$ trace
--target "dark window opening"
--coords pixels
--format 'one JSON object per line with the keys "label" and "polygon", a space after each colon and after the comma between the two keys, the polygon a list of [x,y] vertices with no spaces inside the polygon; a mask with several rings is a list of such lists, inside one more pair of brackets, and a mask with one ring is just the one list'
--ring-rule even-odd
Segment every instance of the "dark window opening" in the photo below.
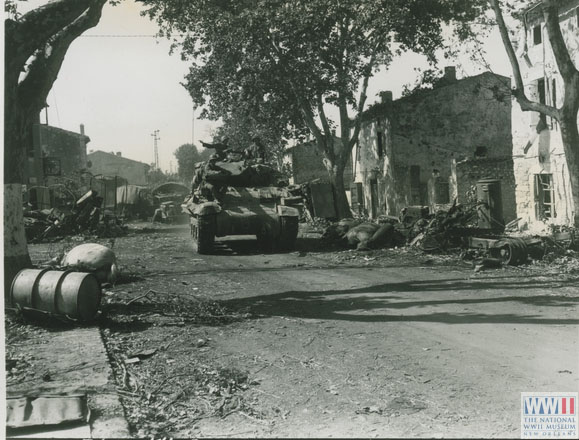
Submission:
{"label": "dark window opening", "polygon": [[420,170],[420,166],[416,165],[410,165],[410,191],[411,201],[413,205],[417,205],[421,204],[421,191]]}
{"label": "dark window opening", "polygon": [[557,101],[556,84],[556,80],[554,77],[552,80],[552,105],[555,107],[557,107]]}
{"label": "dark window opening", "polygon": [[378,157],[381,158],[384,156],[383,145],[383,133],[381,132],[377,132],[377,149]]}
{"label": "dark window opening", "polygon": [[488,150],[486,146],[479,146],[477,147],[476,147],[474,155],[475,158],[482,158],[487,157],[488,153]]}
{"label": "dark window opening", "polygon": [[554,197],[554,191],[552,179],[552,174],[537,174],[535,177],[535,189],[536,209],[537,219],[547,219],[556,217]]}
{"label": "dark window opening", "polygon": [[43,171],[46,176],[58,176],[62,175],[61,168],[61,163],[60,159],[51,157],[45,157],[43,160]]}
{"label": "dark window opening", "polygon": [[542,43],[542,38],[541,25],[536,25],[533,29],[533,39],[534,45],[538,45]]}
{"label": "dark window opening", "polygon": [[[546,97],[545,80],[542,78],[537,81],[537,89],[539,101],[542,104],[546,104]],[[542,113],[540,113],[540,120],[543,125],[546,125],[546,115]]]}

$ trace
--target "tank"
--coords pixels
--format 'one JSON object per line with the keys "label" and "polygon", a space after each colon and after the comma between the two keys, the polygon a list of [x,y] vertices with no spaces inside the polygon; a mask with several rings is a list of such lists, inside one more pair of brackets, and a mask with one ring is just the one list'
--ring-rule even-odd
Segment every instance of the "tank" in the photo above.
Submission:
{"label": "tank", "polygon": [[215,237],[242,235],[255,235],[259,246],[263,251],[280,250],[288,250],[294,247],[298,232],[299,209],[285,204],[285,200],[292,197],[290,190],[282,184],[281,175],[271,167],[261,164],[248,164],[244,161],[220,162],[214,158],[199,165],[192,184],[192,193],[182,206],[190,216],[191,234],[196,251],[201,254],[211,253],[214,247]]}

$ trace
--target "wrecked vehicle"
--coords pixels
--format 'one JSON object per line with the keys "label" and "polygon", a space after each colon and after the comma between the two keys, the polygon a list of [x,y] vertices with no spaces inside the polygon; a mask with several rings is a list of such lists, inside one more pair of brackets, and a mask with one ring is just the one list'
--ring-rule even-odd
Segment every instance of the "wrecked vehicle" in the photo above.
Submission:
{"label": "wrecked vehicle", "polygon": [[259,247],[265,251],[293,248],[298,232],[299,210],[285,203],[287,199],[291,199],[293,195],[279,173],[267,165],[245,161],[226,161],[220,156],[214,155],[211,159],[198,165],[192,184],[192,194],[183,205],[183,210],[190,215],[191,231],[196,251],[201,254],[210,253],[213,248],[215,237],[238,235],[253,235],[257,237]]}

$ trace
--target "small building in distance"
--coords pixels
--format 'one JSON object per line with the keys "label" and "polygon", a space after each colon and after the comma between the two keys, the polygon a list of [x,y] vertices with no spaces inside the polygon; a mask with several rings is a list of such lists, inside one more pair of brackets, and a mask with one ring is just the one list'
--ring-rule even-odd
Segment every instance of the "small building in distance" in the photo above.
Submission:
{"label": "small building in distance", "polygon": [[510,78],[487,72],[471,77],[457,79],[454,67],[450,66],[432,88],[419,90],[394,101],[391,92],[382,92],[380,103],[374,104],[364,114],[359,140],[353,152],[354,176],[359,209],[374,217],[381,215],[399,215],[402,207],[419,205],[434,208],[451,203],[456,198],[460,204],[468,200],[469,189],[481,178],[501,179],[504,221],[516,219],[512,154]]}
{"label": "small building in distance", "polygon": [[27,164],[24,175],[25,183],[28,187],[39,186],[48,186],[58,181],[63,177],[75,180],[81,172],[87,167],[87,145],[90,141],[89,137],[85,135],[84,125],[80,124],[80,133],[70,131],[38,122],[33,126],[32,141],[27,150]]}
{"label": "small building in distance", "polygon": [[[555,119],[536,112],[523,112],[516,101],[512,109],[513,133],[513,150],[516,185],[516,197],[517,213],[521,220],[518,227],[536,232],[547,229],[549,224],[556,225],[572,225],[576,214],[579,209],[573,202],[569,175],[570,171],[579,172],[568,168],[562,141],[560,125]],[[561,108],[565,92],[562,81],[548,36],[540,1],[534,1],[519,14],[521,25],[521,36],[517,53],[526,95],[530,100]],[[568,51],[575,66],[579,66],[579,0],[560,0],[559,5],[559,23]]]}
{"label": "small building in distance", "polygon": [[120,152],[115,153],[113,152],[110,153],[98,150],[87,154],[87,168],[93,176],[101,175],[114,177],[117,176],[126,180],[129,184],[136,185],[147,185],[147,175],[151,166],[145,163],[123,157]]}
{"label": "small building in distance", "polygon": [[[315,140],[298,144],[294,146],[287,148],[285,152],[284,163],[288,166],[290,174],[290,182],[293,184],[300,184],[313,181],[329,182],[329,176],[323,162],[323,155],[315,144]],[[352,166],[351,160],[349,160],[344,173],[344,179],[345,187],[348,188],[353,181]],[[335,144],[342,141],[338,138],[334,138]]]}

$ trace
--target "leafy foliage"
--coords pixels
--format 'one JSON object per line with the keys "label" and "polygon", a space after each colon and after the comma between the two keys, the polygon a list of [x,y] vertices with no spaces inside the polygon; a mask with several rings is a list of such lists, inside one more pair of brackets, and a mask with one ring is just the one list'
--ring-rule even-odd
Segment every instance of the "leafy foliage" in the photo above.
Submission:
{"label": "leafy foliage", "polygon": [[[198,0],[185,2],[180,0],[144,0],[149,16],[157,20],[164,34],[171,37],[184,58],[192,62],[184,84],[197,105],[204,108],[203,117],[231,119],[240,103],[247,114],[265,114],[269,111],[297,130],[307,127],[324,156],[330,179],[335,186],[340,211],[349,215],[343,184],[343,170],[360,130],[360,116],[364,109],[369,78],[382,66],[388,65],[394,56],[408,50],[424,53],[432,61],[436,50],[443,44],[442,24],[453,19],[465,24],[479,13],[484,1],[442,0]],[[337,106],[339,117],[334,121],[327,114],[327,105]],[[340,145],[334,146],[333,131],[339,127]],[[454,29],[466,35],[471,28],[459,25]]]}
{"label": "leafy foliage", "polygon": [[200,152],[194,144],[183,144],[174,152],[178,165],[178,169],[177,173],[182,180],[187,183],[190,183],[193,177],[195,170],[195,164],[199,162],[207,160],[212,153],[210,150],[202,149]]}

